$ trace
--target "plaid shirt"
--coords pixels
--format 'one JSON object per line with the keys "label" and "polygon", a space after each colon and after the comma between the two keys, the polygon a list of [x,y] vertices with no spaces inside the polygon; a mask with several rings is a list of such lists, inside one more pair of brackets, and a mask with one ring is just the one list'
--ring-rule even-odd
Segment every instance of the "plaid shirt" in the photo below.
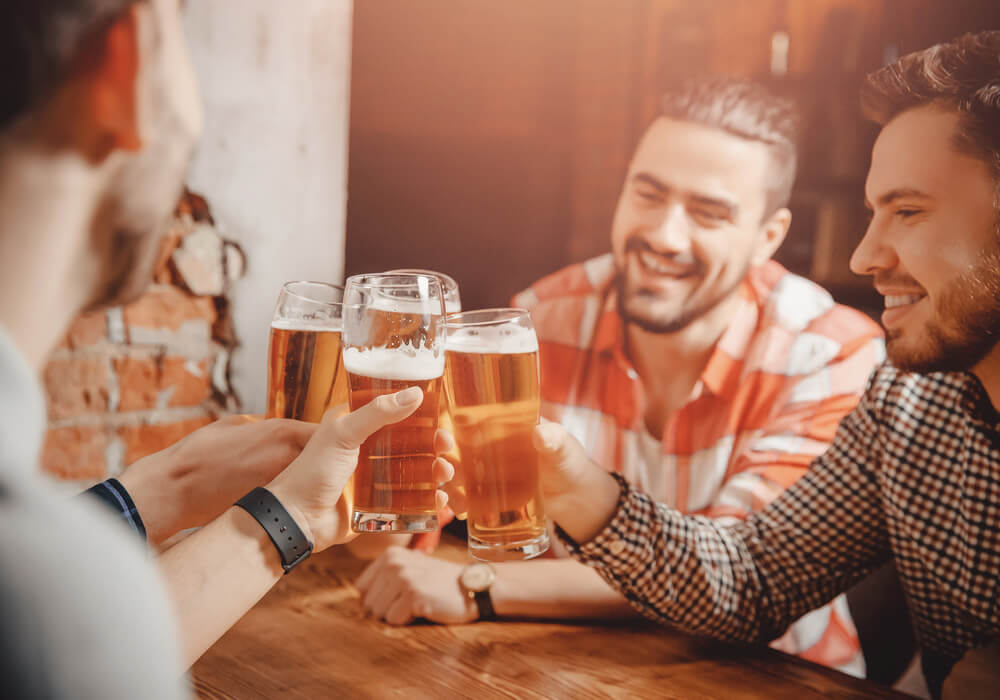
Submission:
{"label": "plaid shirt", "polygon": [[593,566],[640,611],[651,617],[726,640],[769,640],[806,611],[825,603],[893,556],[922,647],[924,673],[931,691],[938,697],[944,677],[967,650],[1000,636],[1000,604],[997,597],[1000,572],[1000,419],[976,377],[966,373],[910,374],[885,364],[874,375],[858,408],[844,419],[829,450],[816,460],[807,474],[764,510],[728,527],[705,518],[687,517],[648,498],[624,483],[618,511],[607,527],[593,540],[581,547],[569,543],[576,557]]}
{"label": "plaid shirt", "polygon": [[[689,401],[668,418],[652,460],[646,459],[645,396],[641,381],[625,355],[624,323],[617,311],[613,260],[609,254],[550,275],[514,299],[514,305],[530,308],[540,344],[543,415],[564,425],[584,446],[589,455],[608,470],[622,474],[657,501],[684,512],[704,515],[732,523],[763,507],[805,473],[810,462],[827,448],[841,419],[856,405],[869,376],[884,354],[880,328],[861,313],[836,305],[824,290],[772,262],[751,271],[740,291],[740,307],[714,350]],[[856,632],[843,596],[827,607],[809,614],[775,644],[777,648],[861,676],[865,669]]]}

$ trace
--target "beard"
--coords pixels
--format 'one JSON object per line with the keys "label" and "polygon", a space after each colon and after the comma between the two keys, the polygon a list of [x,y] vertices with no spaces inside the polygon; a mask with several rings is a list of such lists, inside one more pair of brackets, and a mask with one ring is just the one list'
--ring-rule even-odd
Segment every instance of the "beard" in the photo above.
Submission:
{"label": "beard", "polygon": [[935,306],[934,318],[925,325],[920,341],[907,343],[900,331],[888,333],[886,349],[889,360],[901,370],[922,373],[965,371],[973,368],[987,356],[1000,342],[1000,227],[998,227],[996,241],[990,250],[984,252],[980,263],[950,283]]}
{"label": "beard", "polygon": [[[651,251],[650,245],[637,237],[628,241],[625,247],[625,260],[617,264],[616,275],[614,283],[617,290],[617,310],[622,319],[628,324],[634,325],[646,332],[657,334],[670,334],[682,330],[714,309],[720,304],[730,298],[746,277],[750,266],[748,259],[733,282],[726,287],[699,299],[695,290],[685,299],[666,299],[663,292],[644,289],[640,284],[629,281],[627,271],[627,259],[630,253],[637,254],[642,251]],[[693,270],[692,277],[703,280],[705,275],[705,265],[697,260],[690,260]]]}

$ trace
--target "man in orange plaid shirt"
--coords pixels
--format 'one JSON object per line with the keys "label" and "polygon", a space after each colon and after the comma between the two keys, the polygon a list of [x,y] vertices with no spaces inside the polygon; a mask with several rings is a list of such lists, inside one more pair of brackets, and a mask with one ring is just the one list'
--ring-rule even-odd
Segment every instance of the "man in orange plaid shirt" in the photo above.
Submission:
{"label": "man in orange plaid shirt", "polygon": [[[880,328],[862,314],[834,303],[824,290],[770,261],[791,224],[787,206],[795,172],[795,113],[792,105],[743,80],[715,79],[686,86],[665,96],[662,115],[646,130],[630,165],[612,225],[612,253],[557,272],[516,297],[513,304],[530,309],[540,343],[543,416],[564,425],[598,464],[625,477],[655,499],[680,510],[720,519],[742,518],[765,505],[798,478],[831,441],[840,419],[854,408],[884,351]],[[588,567],[564,559],[497,565],[489,597],[498,616],[589,617],[629,615],[631,608]],[[380,580],[365,591],[365,606],[390,622],[403,623],[417,616],[444,622],[470,621],[480,614],[455,584],[460,568],[395,549],[376,562],[362,581]],[[846,600],[844,596],[802,618],[774,646],[856,675],[864,675],[864,661]]]}

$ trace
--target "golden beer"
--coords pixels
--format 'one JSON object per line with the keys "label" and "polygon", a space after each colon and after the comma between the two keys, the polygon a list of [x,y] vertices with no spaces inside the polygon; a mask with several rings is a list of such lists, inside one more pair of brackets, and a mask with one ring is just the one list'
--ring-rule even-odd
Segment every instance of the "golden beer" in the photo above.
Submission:
{"label": "golden beer", "polygon": [[538,467],[538,457],[532,442],[532,433],[539,420],[540,403],[537,341],[530,326],[479,327],[474,335],[463,335],[460,328],[456,331],[453,323],[482,317],[488,312],[471,312],[449,318],[446,369],[446,389],[461,471],[468,502],[467,516],[470,551],[476,558],[494,560],[531,558],[545,551],[548,545]]}
{"label": "golden beer", "polygon": [[267,401],[267,418],[287,418],[318,423],[328,408],[348,402],[348,380],[342,365],[342,345],[340,328],[319,328],[292,321],[276,321],[271,325],[269,349]]}

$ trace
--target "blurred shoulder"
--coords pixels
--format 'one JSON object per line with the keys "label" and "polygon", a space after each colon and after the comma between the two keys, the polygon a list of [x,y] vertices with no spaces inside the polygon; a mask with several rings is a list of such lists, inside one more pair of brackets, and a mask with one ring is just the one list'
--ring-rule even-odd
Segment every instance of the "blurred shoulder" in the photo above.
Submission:
{"label": "blurred shoulder", "polygon": [[15,478],[6,473],[0,482],[0,608],[6,615],[0,638],[0,652],[6,659],[5,687],[23,689],[29,697],[34,690],[53,698],[186,698],[177,637],[163,584],[148,552],[120,524],[87,499],[64,496],[36,477]]}

